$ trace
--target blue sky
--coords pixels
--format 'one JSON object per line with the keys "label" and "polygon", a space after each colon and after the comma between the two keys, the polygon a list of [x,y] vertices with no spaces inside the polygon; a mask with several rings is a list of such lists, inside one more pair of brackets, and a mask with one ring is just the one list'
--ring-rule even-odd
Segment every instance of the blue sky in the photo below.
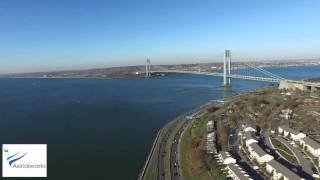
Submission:
{"label": "blue sky", "polygon": [[224,49],[231,49],[235,60],[251,60],[293,58],[309,58],[320,57],[320,1],[316,0],[225,0],[218,1],[208,0],[117,0],[86,1],[82,0],[0,0],[0,73],[38,71],[131,65],[143,64],[147,57],[151,58],[152,64],[164,64],[219,61]]}

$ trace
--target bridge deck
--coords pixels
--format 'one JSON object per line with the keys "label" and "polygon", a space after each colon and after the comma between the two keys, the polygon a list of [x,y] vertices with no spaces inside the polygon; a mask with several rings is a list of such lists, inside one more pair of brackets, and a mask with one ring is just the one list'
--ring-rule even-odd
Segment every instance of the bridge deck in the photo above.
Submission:
{"label": "bridge deck", "polygon": [[[235,74],[234,74],[227,75],[228,78],[232,78],[249,80],[260,81],[269,82],[280,83],[281,80],[284,80],[282,79],[273,78],[263,77],[250,76]],[[170,70],[160,70],[158,71],[151,71],[151,73],[171,73],[190,74],[202,75],[213,76],[217,76],[222,77],[225,75],[222,73],[202,72],[194,71],[188,71]],[[320,83],[308,82],[304,81],[290,80],[285,79],[285,81],[293,83],[300,84],[307,86],[315,87],[320,88]]]}

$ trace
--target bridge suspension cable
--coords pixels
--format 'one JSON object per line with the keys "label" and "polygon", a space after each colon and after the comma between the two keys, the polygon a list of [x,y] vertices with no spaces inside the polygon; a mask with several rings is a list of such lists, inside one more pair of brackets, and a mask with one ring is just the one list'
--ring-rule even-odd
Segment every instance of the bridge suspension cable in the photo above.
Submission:
{"label": "bridge suspension cable", "polygon": [[266,75],[267,76],[277,79],[282,80],[286,80],[286,79],[280,76],[274,74],[266,70],[259,67],[257,67],[251,64],[247,63],[246,64],[247,66],[256,70]]}
{"label": "bridge suspension cable", "polygon": [[[147,59],[146,66],[146,77],[150,77],[152,73],[158,72],[165,73],[174,73],[195,74],[202,75],[219,76],[224,78],[224,85],[230,85],[230,81],[226,81],[231,78],[235,78],[247,80],[251,80],[268,82],[279,83],[283,80],[287,82],[315,88],[320,88],[320,83],[309,82],[305,81],[301,81],[289,80],[277,75],[270,72],[264,69],[248,63],[244,63],[246,67],[244,70],[245,71],[245,75],[240,74],[241,70],[240,68],[239,71],[234,72],[236,73],[231,73],[232,68],[231,67],[231,54],[230,50],[226,50],[225,52],[223,68],[224,72],[223,73],[219,72],[202,72],[198,71],[174,70],[176,69],[168,70],[170,69],[164,70],[155,70],[151,71],[150,59]],[[258,72],[264,74],[266,77],[255,75],[253,74]],[[247,71],[251,69],[251,72]]]}

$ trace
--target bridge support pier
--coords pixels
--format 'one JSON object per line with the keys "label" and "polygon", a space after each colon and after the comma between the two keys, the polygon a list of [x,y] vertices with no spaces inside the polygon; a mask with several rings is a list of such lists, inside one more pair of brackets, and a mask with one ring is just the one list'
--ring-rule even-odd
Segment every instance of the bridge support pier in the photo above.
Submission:
{"label": "bridge support pier", "polygon": [[231,78],[229,76],[231,73],[231,51],[229,50],[225,50],[224,58],[223,71],[223,85],[226,87],[231,86]]}
{"label": "bridge support pier", "polygon": [[150,67],[150,59],[147,59],[146,61],[145,74],[146,78],[149,78],[151,76]]}

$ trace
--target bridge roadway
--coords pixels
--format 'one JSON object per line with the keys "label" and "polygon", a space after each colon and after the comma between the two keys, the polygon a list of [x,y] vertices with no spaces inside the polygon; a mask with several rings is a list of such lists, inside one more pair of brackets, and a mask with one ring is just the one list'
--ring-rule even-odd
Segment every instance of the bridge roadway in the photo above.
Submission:
{"label": "bridge roadway", "polygon": [[[186,71],[170,70],[167,70],[163,71],[153,71],[150,73],[171,73],[188,74],[204,75],[211,76],[215,76],[222,77],[225,75],[222,73],[218,73],[204,72],[190,71]],[[233,74],[229,74],[231,75],[227,75],[227,77],[234,78],[250,80],[262,81],[271,82],[279,82],[280,80],[281,79],[269,78],[261,77],[249,76]]]}
{"label": "bridge roadway", "polygon": [[[232,78],[248,80],[260,81],[269,82],[280,83],[281,79],[282,81],[283,79],[272,78],[266,77],[260,77],[245,75],[233,74],[229,74],[231,75],[227,75],[227,77]],[[170,70],[160,70],[158,71],[151,71],[151,73],[170,73],[189,74],[204,75],[211,76],[215,76],[222,77],[225,75],[222,73],[202,72],[196,71],[188,71]],[[301,84],[305,86],[308,86],[320,88],[320,83],[308,82],[305,81],[289,80],[286,79],[284,80],[290,83]]]}

